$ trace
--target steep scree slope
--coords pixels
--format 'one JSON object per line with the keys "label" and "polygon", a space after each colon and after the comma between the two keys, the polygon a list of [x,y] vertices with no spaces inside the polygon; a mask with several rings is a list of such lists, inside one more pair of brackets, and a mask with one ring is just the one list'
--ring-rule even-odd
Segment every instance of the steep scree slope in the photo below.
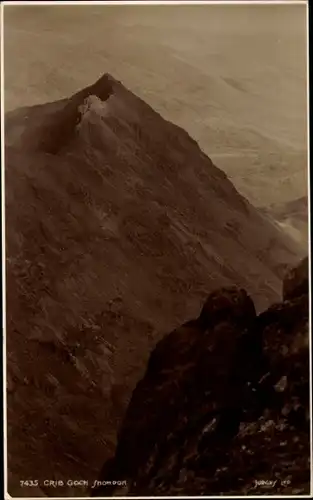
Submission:
{"label": "steep scree slope", "polygon": [[[168,122],[108,74],[93,85],[62,101],[16,110],[6,115],[6,221],[8,456],[10,494],[29,496],[35,490],[18,489],[20,478],[36,476],[41,480],[52,476],[57,479],[80,478],[91,480],[97,475],[99,461],[112,454],[116,443],[116,431],[135,385],[142,372],[150,349],[175,324],[195,315],[201,302],[213,288],[233,284],[243,287],[252,295],[258,310],[264,308],[277,299],[284,266],[298,259],[298,249],[278,227],[252,207],[236,190],[223,172],[216,168],[185,131]],[[82,494],[82,489],[52,489],[41,487],[48,494]]]}
{"label": "steep scree slope", "polygon": [[145,375],[135,389],[120,432],[115,457],[106,463],[98,479],[104,484],[90,492],[95,496],[115,493],[103,482],[128,480],[128,489],[123,491],[133,495],[192,495],[215,494],[308,494],[310,490],[309,379],[308,282],[308,262],[306,258],[298,268],[287,276],[284,285],[284,300],[257,316],[251,299],[244,290],[233,287],[223,288],[210,294],[198,319],[188,322],[162,339],[151,354]]}

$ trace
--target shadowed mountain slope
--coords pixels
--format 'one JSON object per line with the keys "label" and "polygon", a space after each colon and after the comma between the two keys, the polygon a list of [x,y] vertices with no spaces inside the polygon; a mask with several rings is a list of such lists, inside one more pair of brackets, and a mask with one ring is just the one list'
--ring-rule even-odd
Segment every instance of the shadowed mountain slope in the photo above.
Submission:
{"label": "shadowed mountain slope", "polygon": [[[260,213],[239,194],[223,172],[219,170],[185,131],[164,119],[112,77],[105,75],[93,85],[79,92],[69,99],[14,111],[6,115],[6,193],[8,448],[10,494],[30,495],[30,490],[18,490],[19,478],[32,476],[34,469],[39,480],[49,477],[66,480],[70,477],[80,477],[91,480],[97,476],[99,463],[114,452],[117,430],[133,389],[142,373],[150,348],[173,326],[195,316],[208,293],[218,287],[232,285],[246,288],[259,312],[279,298],[280,280],[286,266],[298,261],[299,249],[274,222]],[[48,494],[82,494],[81,488],[42,489]]]}

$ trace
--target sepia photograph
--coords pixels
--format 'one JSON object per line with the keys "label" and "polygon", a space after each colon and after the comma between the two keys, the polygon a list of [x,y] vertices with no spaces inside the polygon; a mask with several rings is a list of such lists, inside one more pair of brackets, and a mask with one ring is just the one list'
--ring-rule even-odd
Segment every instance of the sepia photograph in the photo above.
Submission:
{"label": "sepia photograph", "polygon": [[148,2],[123,0],[106,2],[1,2],[1,95],[3,210],[3,340],[4,460],[5,498],[102,498],[288,496],[312,495],[312,457],[310,255],[308,1]]}

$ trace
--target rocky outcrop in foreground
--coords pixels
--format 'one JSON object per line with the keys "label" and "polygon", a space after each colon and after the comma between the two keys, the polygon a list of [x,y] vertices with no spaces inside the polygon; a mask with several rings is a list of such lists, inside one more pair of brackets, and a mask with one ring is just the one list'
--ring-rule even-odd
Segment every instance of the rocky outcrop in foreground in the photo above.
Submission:
{"label": "rocky outcrop in foreground", "polygon": [[127,495],[140,495],[265,494],[304,494],[309,492],[310,469],[309,458],[309,395],[308,260],[304,259],[298,268],[285,277],[283,302],[275,304],[257,317],[252,300],[244,290],[234,287],[223,288],[210,294],[198,319],[190,321],[172,332],[159,342],[150,357],[145,375],[135,389],[120,431],[115,457],[105,464],[99,478],[99,488],[91,490],[94,496],[122,494],[111,482],[127,480]]}

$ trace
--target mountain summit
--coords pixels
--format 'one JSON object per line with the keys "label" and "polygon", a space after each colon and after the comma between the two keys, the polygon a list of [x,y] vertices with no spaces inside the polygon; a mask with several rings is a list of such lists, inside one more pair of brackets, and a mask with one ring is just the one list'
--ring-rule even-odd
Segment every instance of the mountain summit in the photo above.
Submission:
{"label": "mountain summit", "polygon": [[[91,480],[97,477],[99,463],[115,451],[117,431],[135,385],[142,374],[150,349],[173,327],[197,315],[204,299],[215,289],[232,285],[245,289],[252,298],[258,312],[278,300],[284,268],[298,261],[299,249],[270,218],[258,211],[240,195],[224,173],[218,169],[184,130],[165,120],[149,106],[109,75],[104,75],[93,85],[68,98],[55,102],[16,110],[6,114],[6,236],[8,432],[8,460],[10,493],[29,496],[30,491],[20,491],[18,478],[36,475],[40,480],[53,476],[61,480],[79,476]],[[66,495],[74,492],[70,489],[45,487],[47,493]]]}

